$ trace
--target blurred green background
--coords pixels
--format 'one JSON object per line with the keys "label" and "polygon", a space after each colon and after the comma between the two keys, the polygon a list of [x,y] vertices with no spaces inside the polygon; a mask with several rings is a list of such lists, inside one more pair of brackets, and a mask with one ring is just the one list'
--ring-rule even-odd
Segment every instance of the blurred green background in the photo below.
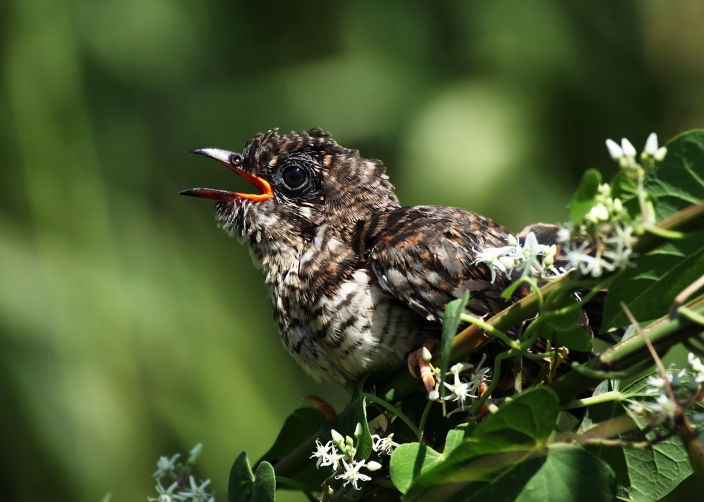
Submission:
{"label": "blurred green background", "polygon": [[584,168],[599,166],[608,178],[616,168],[607,156],[604,139],[629,137],[640,150],[648,132],[657,131],[663,141],[684,129],[704,126],[704,4],[700,1],[423,1],[233,2],[205,0],[1,0],[0,15],[0,501],[97,501],[110,490],[114,501],[144,500],[153,494],[155,459],[204,442],[201,475],[211,478],[222,500],[231,462],[242,449],[255,459],[270,446],[282,421],[304,395],[314,393],[341,404],[347,397],[333,386],[314,384],[282,349],[273,323],[261,274],[252,267],[247,250],[216,228],[210,203],[178,196],[178,190],[200,186],[241,190],[246,184],[213,161],[187,156],[192,148],[210,146],[238,151],[258,131],[325,128],[343,145],[360,149],[364,156],[384,159],[402,203],[458,205],[490,216],[515,231],[532,222],[566,220],[564,207]]}

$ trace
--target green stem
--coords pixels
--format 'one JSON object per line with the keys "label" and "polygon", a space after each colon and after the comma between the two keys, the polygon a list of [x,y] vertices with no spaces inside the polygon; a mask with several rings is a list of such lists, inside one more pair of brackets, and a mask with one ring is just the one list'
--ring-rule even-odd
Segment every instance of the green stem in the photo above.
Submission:
{"label": "green stem", "polygon": [[511,350],[498,354],[495,359],[495,363],[491,381],[488,388],[484,393],[475,403],[472,410],[474,415],[478,414],[481,407],[484,403],[491,395],[496,388],[500,380],[501,370],[501,364],[503,360],[521,353],[519,349],[511,349]]}
{"label": "green stem", "polygon": [[[639,336],[629,338],[606,350],[596,358],[581,366],[580,370],[572,372],[552,382],[550,386],[559,396],[563,404],[570,402],[574,396],[593,387],[606,378],[614,377],[614,372],[626,372],[631,373],[633,368],[640,370],[652,363],[652,358],[643,338]],[[644,335],[648,337],[657,352],[662,354],[671,347],[690,337],[695,336],[702,330],[701,325],[682,317],[672,320],[665,318],[645,328]],[[704,315],[704,299],[699,299],[687,307],[700,315]]]}
{"label": "green stem", "polygon": [[299,490],[307,497],[309,501],[314,502],[320,502],[313,495],[307,487],[301,483],[292,479],[280,476],[276,476],[275,479],[276,483],[288,485]]}
{"label": "green stem", "polygon": [[501,340],[511,348],[518,349],[519,345],[513,340],[512,340],[504,333],[490,324],[476,317],[464,313],[460,315],[460,319],[465,322],[475,325],[484,331]]}
{"label": "green stem", "polygon": [[541,360],[550,357],[554,357],[555,353],[555,351],[549,351],[551,352],[533,354],[527,353],[523,353],[523,357],[534,360]]}
{"label": "green stem", "polygon": [[424,434],[424,430],[425,426],[429,413],[434,401],[428,400],[422,415],[419,425],[419,429],[418,442],[423,444]]}
{"label": "green stem", "polygon": [[614,390],[599,395],[593,396],[586,398],[573,401],[565,406],[565,409],[571,409],[590,406],[593,405],[611,401],[620,401],[623,399],[624,395],[619,392]]}
{"label": "green stem", "polygon": [[698,313],[688,308],[684,307],[680,307],[677,311],[679,315],[681,315],[692,322],[697,324],[704,325],[704,315]]}
{"label": "green stem", "polygon": [[400,410],[396,407],[384,400],[375,395],[367,393],[361,394],[368,400],[377,404],[393,414],[406,423],[409,427],[414,432],[416,436],[420,437],[421,432],[417,426]]}

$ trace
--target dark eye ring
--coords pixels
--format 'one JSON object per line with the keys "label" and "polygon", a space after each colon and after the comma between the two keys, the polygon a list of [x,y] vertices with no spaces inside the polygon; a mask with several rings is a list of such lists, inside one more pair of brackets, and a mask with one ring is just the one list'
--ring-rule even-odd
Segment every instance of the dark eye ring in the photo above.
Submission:
{"label": "dark eye ring", "polygon": [[240,166],[242,163],[243,159],[241,154],[236,153],[231,156],[230,161],[231,165],[236,166]]}
{"label": "dark eye ring", "polygon": [[290,166],[282,171],[282,180],[287,187],[292,190],[298,190],[304,187],[308,180],[308,174],[306,170],[298,166]]}

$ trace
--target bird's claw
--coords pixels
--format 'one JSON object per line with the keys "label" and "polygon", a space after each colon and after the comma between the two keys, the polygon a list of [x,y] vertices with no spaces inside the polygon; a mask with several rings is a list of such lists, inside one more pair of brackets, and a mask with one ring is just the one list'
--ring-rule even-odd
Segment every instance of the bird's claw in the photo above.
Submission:
{"label": "bird's claw", "polygon": [[415,366],[419,367],[420,378],[421,378],[428,393],[432,392],[436,384],[432,367],[429,362],[425,360],[423,353],[424,349],[431,352],[437,347],[438,341],[434,339],[427,339],[419,349],[410,353],[408,357],[408,368],[410,373],[415,377]]}

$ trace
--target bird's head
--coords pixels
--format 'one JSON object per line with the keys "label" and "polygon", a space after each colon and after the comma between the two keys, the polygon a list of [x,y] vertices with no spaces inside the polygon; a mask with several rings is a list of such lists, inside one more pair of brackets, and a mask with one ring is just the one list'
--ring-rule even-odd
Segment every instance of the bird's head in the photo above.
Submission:
{"label": "bird's head", "polygon": [[259,193],[247,194],[214,189],[198,188],[183,190],[180,194],[216,200],[215,210],[219,221],[228,232],[251,242],[274,241],[293,245],[309,239],[321,225],[329,225],[341,235],[351,234],[357,222],[369,218],[374,212],[399,207],[381,161],[362,159],[357,151],[341,147],[326,133],[317,129],[302,133],[291,133],[280,136],[275,129],[249,140],[241,154],[213,148],[196,149],[191,152],[215,159],[251,183]]}

